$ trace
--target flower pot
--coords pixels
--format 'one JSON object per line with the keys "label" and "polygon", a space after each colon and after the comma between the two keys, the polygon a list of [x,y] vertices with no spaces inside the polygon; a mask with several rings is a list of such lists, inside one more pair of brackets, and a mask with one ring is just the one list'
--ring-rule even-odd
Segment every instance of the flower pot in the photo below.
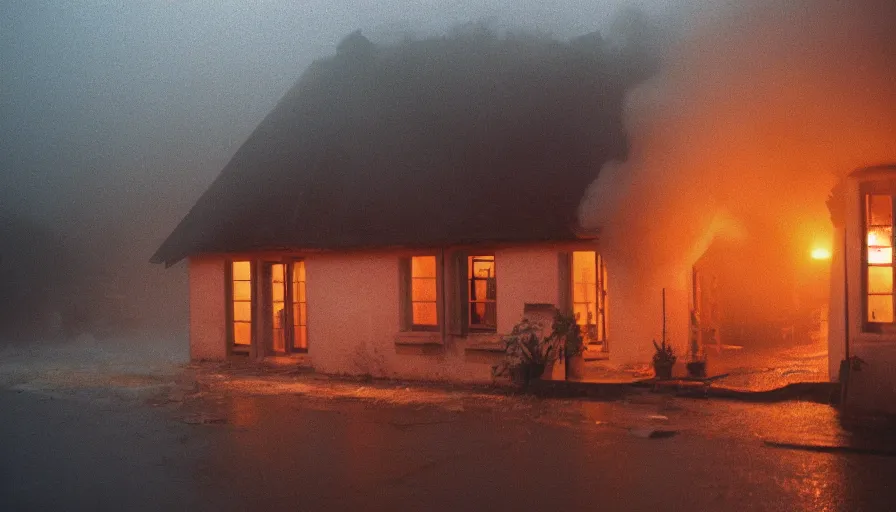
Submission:
{"label": "flower pot", "polygon": [[545,368],[545,364],[529,364],[528,367],[528,381],[536,380],[540,378],[544,374]]}
{"label": "flower pot", "polygon": [[655,378],[658,380],[670,380],[672,377],[672,371],[674,363],[670,362],[654,362]]}
{"label": "flower pot", "polygon": [[584,371],[585,367],[584,354],[581,353],[574,356],[567,356],[565,362],[566,376],[565,374],[566,380],[582,380],[584,377]]}
{"label": "flower pot", "polygon": [[514,384],[524,388],[533,380],[539,379],[545,371],[545,364],[524,364],[514,368],[511,373],[511,379]]}
{"label": "flower pot", "polygon": [[706,361],[693,361],[686,364],[689,377],[702,379],[706,377]]}
{"label": "flower pot", "polygon": [[554,380],[561,381],[566,379],[566,366],[561,360],[555,360],[546,364],[544,372],[540,379],[544,380]]}

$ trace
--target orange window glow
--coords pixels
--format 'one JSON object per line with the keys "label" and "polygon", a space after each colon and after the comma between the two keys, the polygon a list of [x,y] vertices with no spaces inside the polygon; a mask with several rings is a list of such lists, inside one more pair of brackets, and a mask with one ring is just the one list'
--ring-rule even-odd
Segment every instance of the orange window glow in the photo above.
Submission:
{"label": "orange window glow", "polygon": [[306,275],[304,261],[297,261],[292,264],[292,303],[293,345],[293,349],[301,351],[308,349],[307,319]]}
{"label": "orange window glow", "polygon": [[574,251],[572,255],[572,273],[571,278],[573,305],[573,313],[579,326],[586,342],[591,343],[603,342],[606,337],[606,269],[602,258],[594,251]]}
{"label": "orange window glow", "polygon": [[595,325],[597,304],[596,253],[592,251],[575,251],[573,255],[573,312],[579,325],[583,327]]}
{"label": "orange window glow", "polygon": [[437,288],[437,262],[435,256],[413,256],[411,260],[411,288],[412,322],[413,326],[430,327],[438,327]]}
{"label": "orange window glow", "polygon": [[497,327],[497,311],[496,296],[497,292],[496,279],[496,265],[494,255],[488,256],[472,256],[468,258],[469,302],[469,328],[488,331],[495,331]]}
{"label": "orange window glow", "polygon": [[278,352],[284,352],[286,349],[287,326],[286,315],[286,285],[285,274],[286,268],[284,264],[271,264],[271,295],[272,315],[272,335],[273,349]]}
{"label": "orange window glow", "polygon": [[873,323],[890,323],[894,322],[893,270],[893,206],[892,197],[888,195],[869,194],[865,196],[866,266],[867,321]]}
{"label": "orange window glow", "polygon": [[252,278],[251,263],[247,261],[234,261],[231,268],[232,274],[232,328],[234,345],[243,346],[250,345],[252,340]]}

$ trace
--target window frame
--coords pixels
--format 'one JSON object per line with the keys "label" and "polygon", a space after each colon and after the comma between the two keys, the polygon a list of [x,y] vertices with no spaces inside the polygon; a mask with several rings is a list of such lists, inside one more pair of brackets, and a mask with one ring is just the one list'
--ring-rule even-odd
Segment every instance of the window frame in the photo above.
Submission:
{"label": "window frame", "polygon": [[[273,355],[284,355],[291,352],[290,347],[292,343],[291,320],[289,316],[290,299],[289,294],[290,279],[289,270],[289,262],[285,261],[265,262],[270,270],[270,300],[271,314],[269,318],[270,325],[265,327],[270,327],[270,350]],[[278,351],[275,341],[273,337],[277,329],[276,324],[277,320],[275,313],[275,302],[282,302],[283,317],[278,320],[281,322],[279,329],[281,331],[283,339],[283,349]],[[283,297],[283,301],[274,301],[274,295],[275,285],[279,284],[274,280],[273,269],[277,265],[282,266],[282,282],[279,283],[282,287]],[[269,300],[265,298],[265,304]]]}
{"label": "window frame", "polygon": [[595,274],[594,293],[595,298],[594,325],[595,330],[594,339],[587,344],[592,345],[601,345],[601,352],[609,352],[608,335],[608,310],[607,306],[608,300],[608,292],[607,288],[608,274],[605,259],[598,250],[591,248],[576,248],[560,254],[561,269],[560,276],[563,281],[561,293],[560,307],[569,314],[575,316],[575,291],[576,283],[574,255],[578,252],[592,252],[595,256],[595,263],[594,270]]}
{"label": "window frame", "polygon": [[[440,252],[423,252],[401,257],[399,270],[400,288],[400,332],[438,333],[443,331],[445,326],[444,303],[444,262]],[[437,316],[437,325],[414,324],[413,319],[413,282],[412,259],[419,257],[435,257],[435,269],[436,299],[435,303]],[[419,302],[430,302],[428,301],[415,301]]]}
{"label": "window frame", "polygon": [[[598,275],[600,262],[598,253],[594,250],[575,250],[570,252],[570,283],[572,290],[570,298],[570,310],[575,318],[576,312],[576,306],[583,304],[587,306],[591,305],[592,301],[576,301],[576,289],[577,285],[583,285],[589,288],[594,287],[590,291],[592,292],[594,300],[593,323],[589,323],[579,324],[580,328],[584,331],[586,327],[593,325],[594,329],[594,337],[588,344],[597,344],[599,341],[598,329],[599,325],[598,319],[600,314],[600,279]],[[594,283],[580,282],[576,275],[576,270],[575,257],[576,253],[592,253],[594,256]],[[583,338],[588,340],[588,333],[583,332]],[[583,290],[587,300],[588,294],[588,290]],[[579,319],[576,319],[577,324]]]}
{"label": "window frame", "polygon": [[[256,287],[257,281],[255,261],[250,259],[228,259],[225,263],[225,299],[226,305],[225,309],[227,354],[248,355],[256,341],[257,314],[256,310],[257,292]],[[235,301],[234,294],[234,284],[233,265],[240,262],[249,263],[250,280],[249,278],[250,297],[249,301],[250,307],[250,344],[236,344],[235,339],[235,316],[234,305]]]}
{"label": "window frame", "polygon": [[[308,299],[308,274],[305,258],[293,258],[284,262],[286,266],[286,276],[287,284],[286,289],[287,319],[287,323],[290,327],[287,337],[287,351],[290,353],[299,353],[303,354],[308,353],[310,346],[309,328]],[[304,283],[305,291],[304,301],[300,300],[297,302],[294,300],[297,295],[294,288],[297,282]],[[299,347],[296,345],[297,337],[297,328],[304,328],[305,338],[305,347]],[[305,277],[304,281],[295,281],[294,276],[296,268],[300,263],[304,270]],[[301,306],[303,303],[305,307],[305,323],[301,325]],[[295,319],[295,306],[299,304],[299,318]]]}
{"label": "window frame", "polygon": [[[497,333],[498,323],[497,313],[498,303],[497,263],[497,259],[494,252],[476,252],[467,255],[466,262],[465,285],[466,293],[464,299],[466,306],[464,309],[465,315],[463,321],[466,327],[467,332],[472,333]],[[481,257],[490,257],[494,268],[494,277],[485,279],[488,288],[488,279],[494,280],[494,294],[495,298],[492,301],[487,299],[488,293],[486,290],[486,300],[473,300],[472,295],[474,276],[474,259]],[[488,304],[494,304],[495,318],[495,325],[491,326],[484,324],[474,324],[471,322],[472,310],[472,305],[477,303]]]}
{"label": "window frame", "polygon": [[596,255],[597,305],[597,341],[602,343],[604,352],[609,352],[608,331],[608,292],[607,283],[609,279],[608,270],[604,258],[598,250]]}
{"label": "window frame", "polygon": [[[859,184],[859,224],[861,228],[860,251],[861,251],[860,266],[862,331],[867,333],[884,334],[896,334],[896,181],[886,180],[876,180]],[[873,265],[869,263],[868,250],[869,219],[867,217],[867,200],[870,195],[882,195],[889,196],[891,201],[891,213],[893,221],[891,239],[892,254],[890,267],[893,274],[893,289],[890,294],[892,307],[893,320],[889,322],[874,322],[869,320],[870,309],[869,305],[870,289],[868,274],[868,269]],[[885,296],[887,294],[872,294]]]}

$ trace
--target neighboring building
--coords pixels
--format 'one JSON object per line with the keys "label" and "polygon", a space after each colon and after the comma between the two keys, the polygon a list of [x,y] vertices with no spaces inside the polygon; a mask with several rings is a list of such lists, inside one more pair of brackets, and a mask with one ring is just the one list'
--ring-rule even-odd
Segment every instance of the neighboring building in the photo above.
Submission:
{"label": "neighboring building", "polygon": [[852,366],[858,370],[848,372],[846,404],[862,409],[896,413],[896,297],[894,293],[894,206],[896,202],[896,164],[862,169],[850,174],[836,191],[830,204],[836,231],[832,266],[831,307],[829,322],[829,367],[831,376],[836,377],[840,372],[841,361],[848,357],[856,357],[863,361]]}
{"label": "neighboring building", "polygon": [[527,304],[549,304],[578,313],[594,353],[607,351],[606,274],[595,235],[580,232],[577,206],[604,161],[625,156],[626,145],[621,121],[622,103],[627,83],[595,38],[568,44],[535,38],[501,39],[481,35],[404,43],[392,48],[376,48],[354,34],[334,58],[315,63],[263,121],[151,260],[168,265],[189,259],[191,356],[196,360],[305,354],[318,372],[487,382],[498,355],[499,339],[519,321]]}

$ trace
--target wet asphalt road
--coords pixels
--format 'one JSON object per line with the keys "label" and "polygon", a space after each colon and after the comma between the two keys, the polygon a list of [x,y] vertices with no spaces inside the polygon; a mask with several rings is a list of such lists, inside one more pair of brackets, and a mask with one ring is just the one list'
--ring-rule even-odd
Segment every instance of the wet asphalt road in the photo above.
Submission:
{"label": "wet asphalt road", "polygon": [[[104,396],[96,392],[62,393],[0,390],[0,510],[708,510],[893,510],[896,506],[896,457],[784,450],[763,446],[762,438],[836,441],[845,435],[830,408],[811,404],[763,405],[645,398],[609,403],[512,399],[498,407],[478,407],[475,400],[454,408],[388,404],[347,400],[320,400],[292,395],[219,395],[188,406],[208,413],[209,424],[185,424],[183,409],[148,405],[144,397]],[[644,437],[651,428],[678,432],[673,437],[654,439]]]}

